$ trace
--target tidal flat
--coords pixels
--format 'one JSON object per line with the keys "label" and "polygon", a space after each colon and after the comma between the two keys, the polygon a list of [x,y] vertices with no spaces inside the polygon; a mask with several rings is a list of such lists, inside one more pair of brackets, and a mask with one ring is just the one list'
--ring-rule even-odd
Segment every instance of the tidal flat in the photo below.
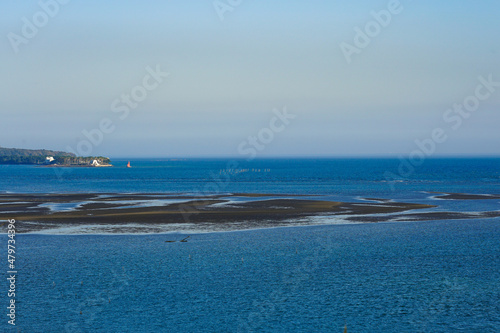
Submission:
{"label": "tidal flat", "polygon": [[[500,211],[475,212],[471,213],[466,212],[440,211],[438,206],[418,203],[398,202],[388,199],[366,198],[366,202],[343,202],[324,200],[317,196],[311,199],[308,195],[243,193],[208,195],[149,193],[111,193],[19,194],[5,193],[0,195],[0,220],[5,221],[12,219],[17,220],[17,233],[39,232],[75,226],[113,226],[107,230],[113,233],[128,232],[161,232],[171,230],[182,230],[183,225],[195,229],[202,226],[207,230],[248,229],[314,224],[323,219],[323,224],[327,224],[337,216],[347,223],[391,222],[485,218],[500,216]],[[438,198],[458,200],[467,200],[470,196],[454,194],[441,194]]]}

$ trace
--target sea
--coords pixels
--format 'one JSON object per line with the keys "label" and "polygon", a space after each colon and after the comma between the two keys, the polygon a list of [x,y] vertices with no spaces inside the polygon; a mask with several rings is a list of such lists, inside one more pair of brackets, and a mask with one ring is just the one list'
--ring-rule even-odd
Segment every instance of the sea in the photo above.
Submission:
{"label": "sea", "polygon": [[[15,297],[9,296],[8,235],[1,235],[3,283],[0,332],[345,332],[393,332],[500,332],[500,221],[499,217],[456,220],[368,223],[328,220],[320,224],[243,230],[239,227],[222,231],[193,228],[152,233],[48,232],[15,235]],[[500,199],[451,200],[437,198],[438,193],[500,195],[500,158],[431,158],[414,163],[399,159],[307,158],[236,160],[221,159],[113,159],[113,168],[58,168],[31,166],[0,165],[0,193],[161,193],[206,195],[240,193],[257,193],[307,195],[317,199],[366,203],[367,198],[389,199],[394,201],[438,205],[435,210],[447,212],[500,211]],[[9,324],[8,307],[15,299],[15,325]],[[188,237],[188,242],[165,243],[167,239]]]}

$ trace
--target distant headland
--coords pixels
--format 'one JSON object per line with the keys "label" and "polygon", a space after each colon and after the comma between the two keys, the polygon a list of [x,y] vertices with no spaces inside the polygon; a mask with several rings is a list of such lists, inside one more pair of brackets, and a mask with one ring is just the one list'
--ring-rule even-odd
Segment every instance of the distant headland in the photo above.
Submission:
{"label": "distant headland", "polygon": [[79,157],[72,153],[42,149],[34,150],[28,149],[6,148],[0,147],[0,164],[5,164],[20,165],[18,164],[58,167],[107,167],[112,166],[109,158],[100,156]]}

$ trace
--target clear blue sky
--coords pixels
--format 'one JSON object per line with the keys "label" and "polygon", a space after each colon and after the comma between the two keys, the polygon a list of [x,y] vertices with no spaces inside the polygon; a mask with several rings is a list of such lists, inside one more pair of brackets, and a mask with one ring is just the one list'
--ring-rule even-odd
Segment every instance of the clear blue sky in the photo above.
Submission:
{"label": "clear blue sky", "polygon": [[[387,9],[389,1],[294,1],[244,0],[221,20],[211,0],[187,1],[71,1],[63,6],[44,24],[39,2],[6,0],[0,3],[2,22],[0,33],[0,145],[4,147],[66,149],[86,140],[81,131],[96,129],[102,119],[108,118],[114,127],[113,133],[104,133],[101,143],[92,146],[92,154],[133,157],[206,156],[238,156],[238,146],[268,126],[274,115],[272,110],[285,108],[297,117],[259,152],[259,156],[315,155],[330,156],[359,155],[395,156],[408,154],[416,148],[415,141],[430,138],[434,128],[443,128],[449,138],[436,146],[436,155],[500,155],[500,88],[496,88],[456,130],[451,129],[458,121],[443,121],[447,109],[475,93],[480,75],[500,82],[500,2],[495,0],[477,1],[401,1],[402,12],[393,15],[390,23],[371,39],[370,44],[353,54],[349,65],[340,46],[342,42],[354,45],[355,27],[364,28],[373,18],[371,12]],[[111,108],[113,102],[142,83],[148,67],[158,66],[170,75],[122,120]],[[33,24],[34,16],[42,23],[36,34],[13,48],[12,34],[23,37],[24,17]]]}

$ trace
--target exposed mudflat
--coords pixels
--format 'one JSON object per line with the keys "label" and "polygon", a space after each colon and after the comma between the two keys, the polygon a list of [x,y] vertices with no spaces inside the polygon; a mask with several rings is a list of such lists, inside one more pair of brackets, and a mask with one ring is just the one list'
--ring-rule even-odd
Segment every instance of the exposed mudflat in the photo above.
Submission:
{"label": "exposed mudflat", "polygon": [[[341,217],[342,221],[349,222],[415,221],[432,220],[485,218],[500,216],[500,211],[482,212],[462,212],[436,211],[436,206],[414,203],[395,202],[389,199],[365,199],[375,202],[341,202],[313,199],[298,195],[254,194],[229,194],[206,196],[200,196],[189,194],[166,194],[150,193],[144,194],[102,193],[98,194],[77,193],[73,194],[0,194],[0,219],[5,227],[7,219],[16,219],[17,233],[35,232],[80,226],[102,226],[114,232],[120,232],[126,229],[126,232],[179,230],[188,225],[193,231],[198,226],[211,226],[210,230],[245,229],[279,226],[296,225],[300,220],[302,225],[322,217],[327,220],[333,217]],[[443,194],[436,198],[451,200],[489,199],[494,197],[489,195]]]}

